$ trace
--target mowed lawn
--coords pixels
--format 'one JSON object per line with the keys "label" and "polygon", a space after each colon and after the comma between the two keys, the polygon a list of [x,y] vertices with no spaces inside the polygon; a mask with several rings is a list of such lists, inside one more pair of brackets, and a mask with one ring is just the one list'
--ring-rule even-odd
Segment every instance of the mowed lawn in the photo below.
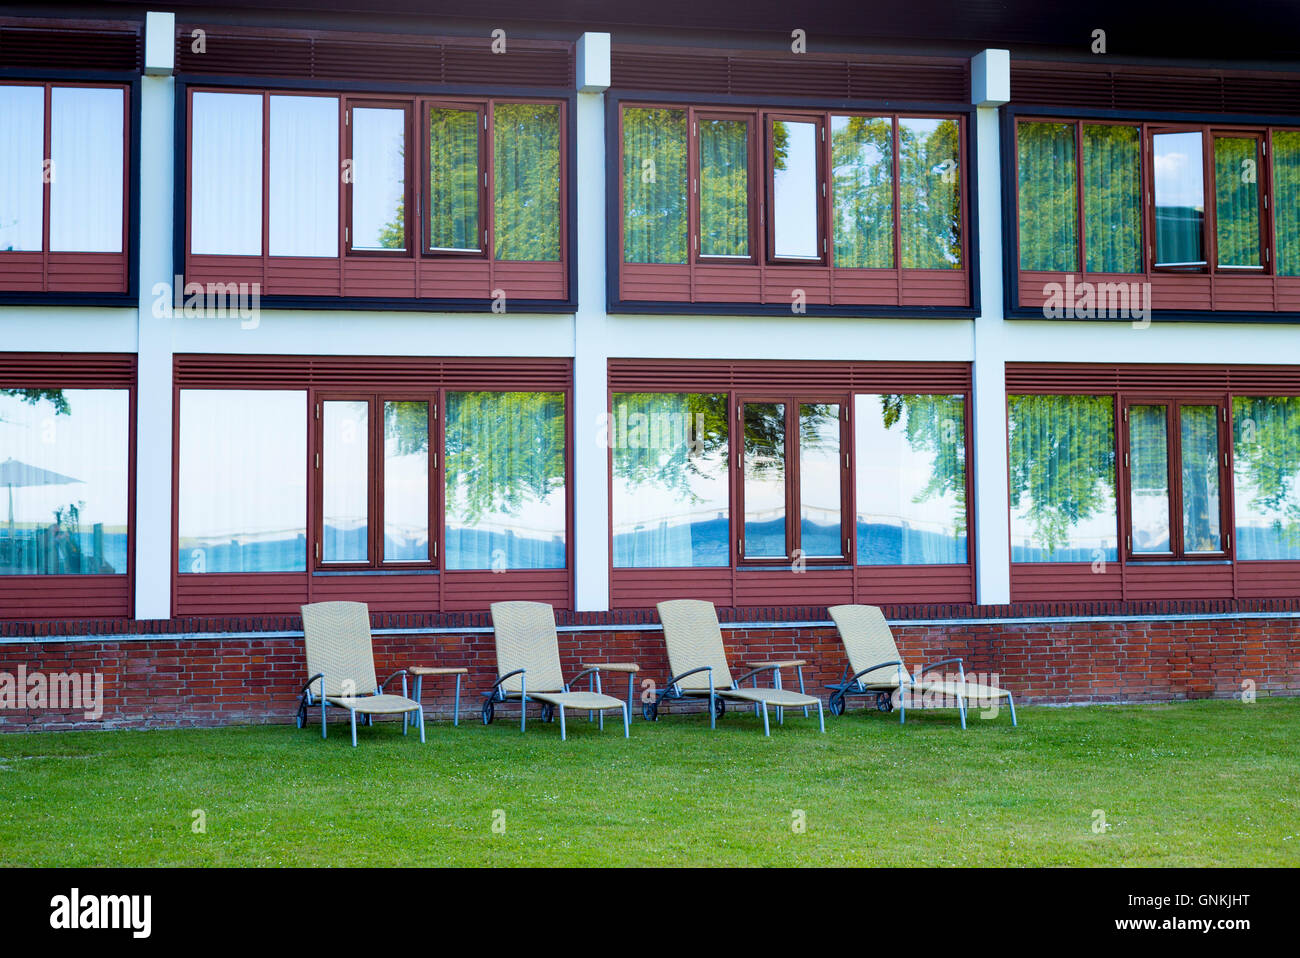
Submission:
{"label": "mowed lawn", "polygon": [[[560,742],[558,725],[532,721],[522,736],[512,707],[486,728],[472,712],[460,728],[431,723],[426,746],[389,723],[360,731],[361,747],[351,749],[345,724],[332,724],[329,739],[291,726],[0,735],[0,863],[11,865],[885,865],[1300,865],[1300,698],[1062,709],[1023,708],[1019,728],[974,716],[963,734],[952,711],[911,712],[903,728],[896,717],[858,709],[828,721],[826,735],[797,713],[765,740],[754,716],[730,711],[714,733],[701,714],[634,722],[630,741],[609,721],[603,734],[584,721],[571,721],[569,741]],[[196,810],[201,810],[205,832],[195,834]]]}

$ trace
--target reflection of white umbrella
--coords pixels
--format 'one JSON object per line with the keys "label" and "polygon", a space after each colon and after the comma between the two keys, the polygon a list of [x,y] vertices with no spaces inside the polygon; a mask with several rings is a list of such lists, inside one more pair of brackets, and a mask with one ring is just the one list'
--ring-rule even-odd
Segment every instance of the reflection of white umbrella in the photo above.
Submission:
{"label": "reflection of white umbrella", "polygon": [[81,480],[65,476],[55,472],[9,458],[0,463],[0,486],[8,486],[8,520],[10,541],[14,536],[14,516],[13,493],[14,488],[46,486],[81,483]]}

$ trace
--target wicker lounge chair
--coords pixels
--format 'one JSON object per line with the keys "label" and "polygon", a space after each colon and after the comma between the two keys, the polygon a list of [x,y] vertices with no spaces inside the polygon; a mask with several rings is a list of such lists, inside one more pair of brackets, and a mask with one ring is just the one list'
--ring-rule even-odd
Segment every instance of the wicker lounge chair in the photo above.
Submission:
{"label": "wicker lounge chair", "polygon": [[[357,715],[361,714],[366,724],[373,724],[373,716],[379,714],[403,714],[402,731],[406,735],[411,713],[417,714],[421,742],[425,741],[423,714],[419,703],[406,696],[406,669],[398,670],[381,684],[376,681],[368,608],[363,602],[324,602],[301,606],[309,678],[302,690],[297,716],[298,728],[305,727],[308,707],[320,703],[322,738],[326,737],[326,709],[330,706],[346,709],[350,714],[353,747],[357,745]],[[398,675],[402,675],[403,695],[386,694],[383,687]],[[319,692],[314,688],[319,681]]]}
{"label": "wicker lounge chair", "polygon": [[[966,728],[967,701],[972,700],[987,702],[1005,698],[1009,707],[1013,726],[1017,723],[1012,693],[1006,689],[966,681],[962,658],[953,658],[926,664],[913,676],[905,667],[891,631],[880,608],[866,605],[841,605],[828,608],[835,622],[850,662],[840,683],[825,686],[833,691],[828,704],[833,715],[844,713],[846,695],[875,695],[877,708],[884,712],[892,711],[897,699],[901,723],[905,721],[906,708],[904,695],[935,695],[956,701],[962,728]],[[959,679],[955,682],[938,678],[924,679],[926,672],[938,666],[957,664]]]}
{"label": "wicker lounge chair", "polygon": [[[711,728],[716,728],[716,719],[725,713],[725,699],[749,703],[762,712],[765,735],[770,735],[769,706],[777,708],[778,721],[783,724],[785,708],[802,708],[806,717],[810,707],[817,706],[820,730],[825,731],[821,699],[804,693],[800,660],[786,660],[761,663],[737,679],[733,679],[727,661],[716,612],[711,602],[696,600],[670,600],[657,605],[664,632],[672,678],[653,701],[644,704],[643,713],[647,720],[656,721],[660,703],[692,697],[708,698]],[[800,692],[781,688],[780,671],[784,666],[799,669]],[[772,673],[774,688],[741,688],[740,683],[766,671]]]}
{"label": "wicker lounge chair", "polygon": [[[626,738],[631,734],[627,703],[601,692],[599,665],[585,668],[569,684],[563,681],[553,609],[546,603],[510,601],[491,604],[499,678],[485,694],[482,716],[485,725],[492,722],[497,704],[516,699],[521,705],[521,732],[526,728],[527,704],[533,700],[541,704],[543,721],[550,721],[558,709],[562,741],[567,738],[566,709],[598,714],[602,730],[605,710],[622,711]],[[577,691],[570,688],[586,676],[590,676],[591,690]]]}

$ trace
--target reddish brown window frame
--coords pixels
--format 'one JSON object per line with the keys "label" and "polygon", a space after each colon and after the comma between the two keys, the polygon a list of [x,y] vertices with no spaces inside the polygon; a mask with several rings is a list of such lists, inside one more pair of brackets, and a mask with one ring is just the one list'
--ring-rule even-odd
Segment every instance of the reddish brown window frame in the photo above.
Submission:
{"label": "reddish brown window frame", "polygon": [[[403,247],[399,249],[354,248],[355,233],[353,221],[354,179],[349,176],[344,183],[343,205],[339,208],[344,227],[344,252],[346,257],[409,258],[413,252],[412,210],[418,222],[420,214],[419,205],[420,188],[412,182],[417,157],[422,159],[424,155],[423,147],[411,150],[413,126],[412,114],[416,101],[357,97],[340,97],[344,136],[343,162],[352,164],[354,160],[352,119],[355,109],[401,110],[403,114],[404,159],[403,210]],[[264,222],[269,221],[269,183],[264,176],[263,207]],[[264,123],[269,123],[269,112],[264,104]],[[269,151],[265,145],[264,151],[269,159]],[[264,134],[264,144],[270,137]]]}
{"label": "reddish brown window frame", "polygon": [[[803,114],[795,112],[787,113],[772,111],[764,115],[765,168],[764,184],[766,192],[764,207],[766,211],[766,236],[767,262],[774,264],[795,265],[799,264],[824,265],[829,261],[829,151],[826,141],[826,132],[830,114]],[[776,251],[775,181],[775,143],[774,126],[775,122],[812,123],[816,131],[816,157],[815,161],[817,206],[816,211],[816,247],[820,253],[815,257],[778,256]]]}
{"label": "reddish brown window frame", "polygon": [[[760,261],[762,254],[759,243],[764,215],[758,181],[764,176],[756,144],[756,129],[761,119],[758,112],[720,109],[697,109],[693,107],[688,110],[689,136],[688,146],[689,174],[691,181],[691,241],[689,245],[692,261],[699,264],[718,265],[752,265]],[[744,121],[747,125],[747,239],[749,255],[745,257],[709,255],[703,254],[702,237],[702,175],[700,149],[699,124],[701,120]]]}
{"label": "reddish brown window frame", "polygon": [[[1243,275],[1273,275],[1275,268],[1274,229],[1272,218],[1274,203],[1271,198],[1274,186],[1269,146],[1271,129],[1265,128],[1244,128],[1232,130],[1213,125],[1204,136],[1208,144],[1207,163],[1211,186],[1214,190],[1214,255],[1213,264],[1215,272]],[[1256,184],[1258,188],[1259,247],[1262,262],[1257,266],[1225,265],[1219,261],[1217,218],[1217,172],[1214,149],[1217,138],[1250,139],[1256,142]]]}
{"label": "reddish brown window frame", "polygon": [[[477,101],[431,98],[423,98],[419,104],[420,150],[427,157],[431,149],[431,129],[430,110],[436,108],[477,113],[478,169],[480,173],[477,183],[478,221],[477,250],[436,248],[432,246],[432,228],[426,196],[420,216],[421,256],[488,258],[491,254],[493,206],[489,188],[494,172],[492,165],[493,153],[489,142],[491,102],[485,99]],[[422,189],[427,188],[432,159],[418,168]]]}

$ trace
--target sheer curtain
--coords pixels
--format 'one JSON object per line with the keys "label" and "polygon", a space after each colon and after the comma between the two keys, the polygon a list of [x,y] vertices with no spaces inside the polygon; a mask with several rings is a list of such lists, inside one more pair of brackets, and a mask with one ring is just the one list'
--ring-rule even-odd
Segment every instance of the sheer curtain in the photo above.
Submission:
{"label": "sheer curtain", "polygon": [[1300,397],[1233,397],[1234,443],[1233,447],[1234,485],[1234,505],[1237,557],[1242,560],[1300,560]]}
{"label": "sheer curtain", "polygon": [[613,501],[614,567],[689,567],[726,566],[729,561],[728,528],[729,502],[726,394],[639,393],[614,395],[609,437],[613,461]]}
{"label": "sheer curtain", "polygon": [[1139,131],[1135,126],[1084,124],[1082,128],[1086,252],[1087,270],[1091,272],[1122,273],[1139,273],[1142,268],[1141,246],[1140,163]]}
{"label": "sheer curtain", "polygon": [[685,110],[628,108],[623,116],[624,261],[632,263],[660,263],[683,264],[687,263],[688,221],[687,121]]}
{"label": "sheer curtain", "polygon": [[448,392],[446,398],[445,465],[446,568],[451,569],[541,569],[565,567],[566,504],[565,493],[565,402],[560,393]]}
{"label": "sheer curtain", "polygon": [[338,135],[339,100],[335,97],[283,96],[270,96],[269,203],[269,251],[271,256],[333,257],[338,255],[340,169]]}
{"label": "sheer curtain", "polygon": [[0,251],[40,251],[42,247],[44,142],[44,88],[40,86],[0,85],[0,116],[5,117],[0,129]]}
{"label": "sheer curtain", "polygon": [[515,103],[496,105],[494,109],[494,215],[495,255],[498,260],[556,262],[560,257],[561,214],[560,209],[560,108],[554,104]]}
{"label": "sheer curtain", "polygon": [[195,92],[192,99],[191,135],[192,139],[191,181],[191,251],[196,254],[231,255],[260,255],[262,251],[262,95]]}
{"label": "sheer curtain", "polygon": [[122,89],[53,87],[51,94],[51,156],[54,174],[51,184],[50,249],[56,251],[101,252],[114,253],[123,251],[123,207],[124,95]]}
{"label": "sheer curtain", "polygon": [[958,268],[961,264],[961,202],[958,123],[953,120],[921,119],[899,119],[899,180],[902,268],[929,269]]}
{"label": "sheer curtain", "polygon": [[432,249],[449,250],[479,250],[481,246],[479,219],[479,140],[480,116],[478,111],[432,107],[429,112],[430,135],[429,206],[430,228],[429,244]]}
{"label": "sheer curtain", "polygon": [[1277,241],[1277,270],[1280,275],[1300,275],[1300,131],[1274,131],[1272,135],[1273,153],[1274,199],[1273,210]]}
{"label": "sheer curtain", "polygon": [[831,120],[832,208],[831,216],[834,234],[834,266],[844,268],[892,268],[894,263],[893,170],[893,139],[892,122],[889,118],[858,116],[833,116]]}
{"label": "sheer curtain", "polygon": [[700,177],[700,254],[706,256],[749,257],[749,123],[744,120],[700,119],[698,125]]}
{"label": "sheer curtain", "polygon": [[1184,553],[1222,551],[1218,428],[1220,407],[1214,405],[1185,405],[1180,408],[1180,430],[1181,482]]}
{"label": "sheer curtain", "polygon": [[1260,246],[1260,202],[1258,176],[1260,169],[1257,139],[1244,137],[1214,137],[1214,150],[1217,250],[1219,266],[1262,266]]}
{"label": "sheer curtain", "polygon": [[1017,127],[1019,227],[1019,260],[1021,270],[1073,271],[1078,269],[1077,175],[1075,132],[1075,124],[1020,122]]}

